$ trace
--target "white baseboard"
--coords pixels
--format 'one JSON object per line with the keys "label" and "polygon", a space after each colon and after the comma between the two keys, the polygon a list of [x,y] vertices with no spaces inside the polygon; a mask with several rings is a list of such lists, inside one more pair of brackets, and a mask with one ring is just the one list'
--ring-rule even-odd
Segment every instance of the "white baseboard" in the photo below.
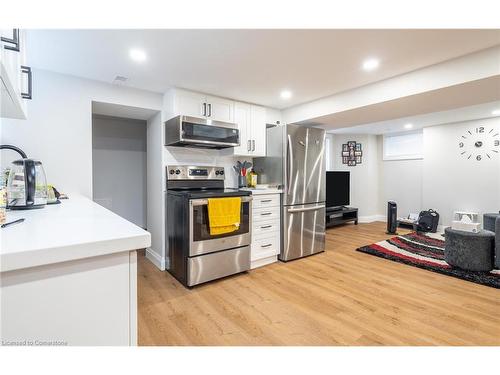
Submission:
{"label": "white baseboard", "polygon": [[275,255],[270,257],[269,257],[252,261],[250,269],[254,269],[260,267],[276,262],[277,262],[277,255]]}
{"label": "white baseboard", "polygon": [[373,215],[369,216],[360,216],[357,220],[361,223],[369,223],[377,221],[380,221],[385,222],[386,220],[386,216],[384,215]]}
{"label": "white baseboard", "polygon": [[146,258],[151,261],[154,265],[162,271],[165,271],[168,265],[165,263],[167,263],[165,259],[161,257],[155,252],[152,249],[148,248],[146,250]]}

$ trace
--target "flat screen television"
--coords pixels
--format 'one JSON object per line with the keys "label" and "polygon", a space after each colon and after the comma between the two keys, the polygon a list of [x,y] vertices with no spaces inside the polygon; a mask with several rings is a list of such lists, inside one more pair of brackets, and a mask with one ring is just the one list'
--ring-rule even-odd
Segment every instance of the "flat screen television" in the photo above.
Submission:
{"label": "flat screen television", "polygon": [[350,204],[350,172],[346,171],[326,171],[326,208],[328,209],[339,208]]}

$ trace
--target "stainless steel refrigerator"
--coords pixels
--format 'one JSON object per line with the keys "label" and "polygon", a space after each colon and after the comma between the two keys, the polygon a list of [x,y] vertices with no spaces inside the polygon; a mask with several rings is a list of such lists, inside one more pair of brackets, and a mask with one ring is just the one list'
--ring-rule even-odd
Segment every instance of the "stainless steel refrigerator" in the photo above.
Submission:
{"label": "stainless steel refrigerator", "polygon": [[254,158],[254,169],[260,176],[260,183],[278,185],[283,186],[281,223],[282,227],[282,244],[279,259],[285,261],[291,260],[325,251],[325,164],[324,153],[326,132],[321,129],[290,124],[282,126],[278,126],[267,129],[267,146],[266,157]]}

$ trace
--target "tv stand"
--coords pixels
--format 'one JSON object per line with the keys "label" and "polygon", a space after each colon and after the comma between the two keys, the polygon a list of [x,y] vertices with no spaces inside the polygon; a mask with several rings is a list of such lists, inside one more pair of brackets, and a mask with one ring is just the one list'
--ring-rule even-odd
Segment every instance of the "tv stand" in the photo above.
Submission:
{"label": "tv stand", "polygon": [[326,219],[325,224],[326,228],[342,224],[353,221],[356,226],[358,223],[358,209],[351,207],[346,207],[342,206],[344,207],[326,208]]}

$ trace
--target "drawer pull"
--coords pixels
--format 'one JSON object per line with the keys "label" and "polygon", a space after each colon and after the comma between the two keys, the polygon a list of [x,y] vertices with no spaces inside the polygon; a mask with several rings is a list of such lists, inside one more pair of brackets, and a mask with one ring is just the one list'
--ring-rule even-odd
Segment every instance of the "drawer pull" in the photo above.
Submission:
{"label": "drawer pull", "polygon": [[6,50],[10,50],[18,52],[20,52],[20,36],[19,29],[13,29],[13,36],[11,40],[11,38],[3,37],[0,38],[2,42],[12,44],[14,45],[12,46],[3,45]]}
{"label": "drawer pull", "polygon": [[267,203],[272,202],[272,199],[268,199],[260,201],[263,203]]}
{"label": "drawer pull", "polygon": [[264,245],[261,245],[262,248],[266,248],[272,246],[272,244],[268,244]]}
{"label": "drawer pull", "polygon": [[266,213],[261,213],[261,216],[265,216],[270,215],[273,213],[271,212],[264,212]]}
{"label": "drawer pull", "polygon": [[267,225],[259,227],[262,229],[270,228],[273,226],[271,225]]}
{"label": "drawer pull", "polygon": [[22,92],[21,95],[22,98],[31,100],[32,98],[32,81],[33,83],[32,72],[31,67],[25,66],[21,66],[21,73],[23,73],[27,74],[28,80],[28,92],[26,93]]}

